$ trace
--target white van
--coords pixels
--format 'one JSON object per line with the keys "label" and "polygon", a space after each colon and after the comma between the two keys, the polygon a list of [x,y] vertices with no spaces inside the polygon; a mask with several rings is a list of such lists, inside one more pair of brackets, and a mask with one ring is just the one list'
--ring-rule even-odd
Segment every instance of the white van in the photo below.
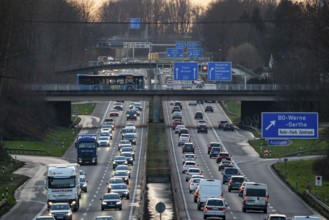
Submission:
{"label": "white van", "polygon": [[208,198],[219,198],[223,195],[221,181],[216,179],[202,179],[199,184],[198,188],[197,189],[197,193],[195,193],[197,202],[197,209],[200,210],[204,205]]}
{"label": "white van", "polygon": [[242,211],[246,213],[246,210],[261,210],[265,213],[267,213],[267,209],[269,196],[268,191],[267,185],[263,183],[246,183],[245,186],[243,193],[243,198]]}

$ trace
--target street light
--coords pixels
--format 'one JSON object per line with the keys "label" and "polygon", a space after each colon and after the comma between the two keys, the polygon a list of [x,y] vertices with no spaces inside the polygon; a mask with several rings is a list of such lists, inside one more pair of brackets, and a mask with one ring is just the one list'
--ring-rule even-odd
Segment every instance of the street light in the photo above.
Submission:
{"label": "street light", "polygon": [[221,53],[222,49],[218,49],[218,58],[220,62],[221,60]]}

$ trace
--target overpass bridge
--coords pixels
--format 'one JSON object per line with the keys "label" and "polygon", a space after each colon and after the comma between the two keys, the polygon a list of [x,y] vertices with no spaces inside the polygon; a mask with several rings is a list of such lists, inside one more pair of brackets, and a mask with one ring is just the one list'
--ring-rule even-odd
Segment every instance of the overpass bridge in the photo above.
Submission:
{"label": "overpass bridge", "polygon": [[124,91],[118,90],[103,90],[99,91],[79,90],[75,84],[46,84],[44,85],[35,85],[31,86],[32,91],[37,95],[42,95],[48,103],[54,103],[58,115],[66,115],[61,117],[66,123],[70,121],[71,109],[71,102],[88,101],[114,101],[118,100],[133,101],[152,101],[155,108],[153,108],[152,118],[154,122],[158,122],[161,103],[162,101],[185,100],[214,100],[219,102],[232,100],[241,101],[241,120],[245,123],[255,122],[260,124],[260,118],[261,112],[266,112],[277,111],[273,107],[275,103],[299,102],[307,104],[312,102],[321,101],[321,97],[312,90],[298,90],[287,87],[271,84],[218,84],[214,89],[198,89],[193,86],[192,89],[182,89],[178,87],[182,84],[172,86],[174,89],[165,89],[161,84],[152,84],[145,90]]}

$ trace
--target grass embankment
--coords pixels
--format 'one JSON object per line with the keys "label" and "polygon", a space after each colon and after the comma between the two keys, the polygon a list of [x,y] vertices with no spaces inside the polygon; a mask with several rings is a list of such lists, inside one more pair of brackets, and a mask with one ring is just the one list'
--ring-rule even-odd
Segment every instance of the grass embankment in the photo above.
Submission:
{"label": "grass embankment", "polygon": [[[50,129],[45,137],[43,141],[4,141],[4,146],[2,147],[9,148],[27,149],[34,150],[41,150],[47,152],[47,155],[52,156],[58,157],[62,156],[65,152],[72,144],[76,136],[79,131],[78,129],[64,128],[59,127],[55,129]],[[3,152],[0,151],[0,200],[5,199],[10,203],[5,208],[0,210],[0,216],[7,212],[16,202],[14,197],[14,193],[17,188],[25,182],[29,178],[25,176],[13,174],[13,172],[25,164],[20,161],[15,160]],[[75,113],[88,115],[91,114],[95,106],[94,104],[89,103],[87,104],[75,104],[71,106]],[[76,119],[76,123],[78,123],[80,119],[73,114],[72,116],[72,120]],[[25,153],[26,155],[28,151],[20,151]]]}
{"label": "grass embankment", "polygon": [[230,102],[223,103],[226,107],[228,111],[226,111],[226,113],[234,124],[238,124],[240,121],[241,116],[240,112],[241,106],[241,102],[237,101],[228,101]]}
{"label": "grass embankment", "polygon": [[301,160],[299,161],[289,161],[286,163],[278,163],[273,166],[276,171],[281,178],[283,180],[289,185],[291,189],[301,196],[306,202],[315,208],[324,216],[329,219],[329,213],[316,206],[312,201],[307,201],[307,197],[305,197],[303,193],[305,190],[309,190],[319,199],[329,207],[329,182],[324,180],[321,186],[315,186],[315,176],[316,174],[312,168],[315,160]]}
{"label": "grass embankment", "polygon": [[[305,190],[309,190],[323,202],[329,205],[329,181],[323,178],[323,185],[320,187],[315,185],[315,176],[318,175],[313,169],[314,160],[308,160],[290,161],[288,159],[287,163],[282,162],[278,163],[273,166],[276,171],[283,181],[285,181],[290,188],[296,192],[305,200],[303,193]],[[262,139],[249,140],[249,143],[259,154],[261,158],[280,158],[293,154],[298,156],[300,151],[300,156],[311,155],[324,155],[329,146],[329,140],[327,139],[306,140],[298,139],[292,139],[293,143],[289,146],[281,146],[269,147],[266,140]],[[235,120],[240,118],[240,113],[239,104],[233,101],[226,103],[228,115],[234,123],[238,123]],[[305,201],[320,212],[327,218],[329,218],[329,213],[324,213],[319,208],[312,204],[312,201]],[[319,134],[322,135],[327,136],[329,132],[327,127],[319,129]],[[264,157],[263,152],[266,148],[272,152],[268,157]],[[260,138],[260,133],[253,133],[256,137]],[[228,113],[229,112],[234,112],[234,116],[232,119],[232,114]]]}

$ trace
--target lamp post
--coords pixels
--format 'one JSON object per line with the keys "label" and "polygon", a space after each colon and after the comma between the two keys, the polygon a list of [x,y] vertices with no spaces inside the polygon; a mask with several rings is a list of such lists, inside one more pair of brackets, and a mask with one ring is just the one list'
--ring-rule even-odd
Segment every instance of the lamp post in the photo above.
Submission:
{"label": "lamp post", "polygon": [[221,53],[222,49],[220,49],[222,48],[218,49],[218,60],[221,61]]}

